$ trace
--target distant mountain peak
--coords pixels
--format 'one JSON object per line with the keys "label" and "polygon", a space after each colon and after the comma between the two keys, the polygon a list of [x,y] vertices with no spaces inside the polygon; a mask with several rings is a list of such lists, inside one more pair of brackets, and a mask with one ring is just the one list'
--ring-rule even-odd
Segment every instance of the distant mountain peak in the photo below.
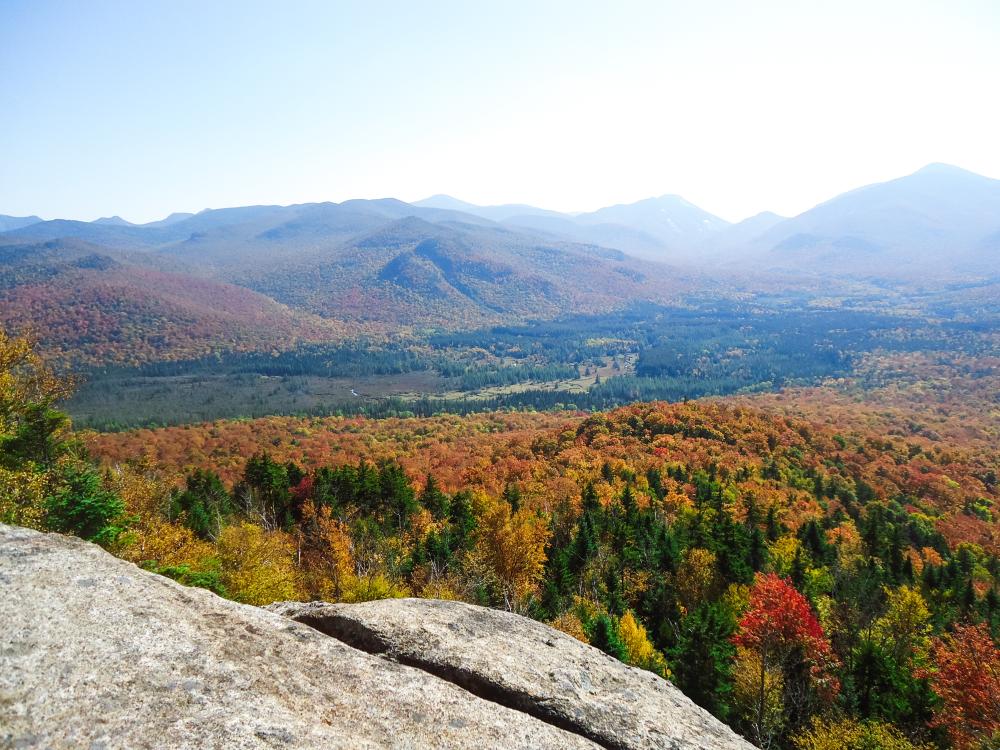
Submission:
{"label": "distant mountain peak", "polygon": [[942,179],[962,182],[969,184],[978,183],[982,184],[999,182],[994,179],[960,167],[944,163],[932,163],[925,166],[908,176],[898,179],[903,180],[911,179],[924,180]]}
{"label": "distant mountain peak", "polygon": [[9,216],[0,214],[0,232],[4,232],[18,229],[32,225],[44,221],[39,217],[34,215],[22,217]]}
{"label": "distant mountain peak", "polygon": [[191,218],[196,215],[194,213],[184,212],[174,212],[163,219],[145,224],[146,227],[167,226],[171,224]]}
{"label": "distant mountain peak", "polygon": [[110,217],[103,217],[93,221],[93,224],[116,226],[133,226],[132,223],[125,220],[119,216],[115,215]]}
{"label": "distant mountain peak", "polygon": [[455,210],[463,211],[469,209],[480,208],[475,205],[446,194],[440,193],[418,201],[413,202],[412,205],[424,208],[433,208]]}
{"label": "distant mountain peak", "polygon": [[466,203],[450,195],[442,193],[438,193],[419,201],[414,202],[414,205],[426,204],[433,202]]}
{"label": "distant mountain peak", "polygon": [[662,243],[665,247],[684,252],[702,242],[704,238],[730,226],[729,222],[707,212],[675,193],[638,200],[634,203],[611,206],[576,217],[578,221],[588,224],[598,224],[605,223],[623,225],[642,232]]}
{"label": "distant mountain peak", "polygon": [[745,224],[753,222],[771,222],[782,221],[789,218],[768,210],[765,210],[744,219],[738,224]]}
{"label": "distant mountain peak", "polygon": [[941,162],[934,162],[926,165],[914,173],[917,174],[974,174],[974,173],[956,166]]}

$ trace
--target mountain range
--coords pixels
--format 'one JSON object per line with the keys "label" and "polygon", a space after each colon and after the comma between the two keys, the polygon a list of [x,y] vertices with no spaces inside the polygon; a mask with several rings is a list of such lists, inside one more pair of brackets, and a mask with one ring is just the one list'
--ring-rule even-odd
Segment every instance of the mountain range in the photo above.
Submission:
{"label": "mountain range", "polygon": [[162,220],[138,226],[115,216],[91,222],[0,216],[0,319],[8,328],[34,327],[52,349],[97,362],[189,356],[218,348],[288,347],[296,341],[438,329],[458,329],[613,309],[640,300],[675,301],[689,293],[718,293],[732,282],[776,271],[804,278],[918,279],[923,282],[1000,278],[1000,181],[936,163],[905,177],[847,192],[790,219],[766,212],[733,225],[672,194],[576,215],[522,205],[478,206],[440,195],[410,204],[392,198],[283,206],[252,206],[173,214]]}
{"label": "mountain range", "polygon": [[283,350],[305,341],[328,341],[360,336],[388,337],[427,330],[455,330],[618,308],[639,298],[667,302],[702,283],[692,274],[638,259],[614,249],[525,233],[475,216],[444,209],[415,207],[389,199],[289,206],[258,206],[218,210],[143,226],[119,222],[42,221],[0,234],[0,321],[11,330],[33,329],[49,351],[84,364],[127,364],[202,356],[219,350]]}
{"label": "mountain range", "polygon": [[581,214],[564,214],[521,205],[479,207],[440,194],[414,205],[453,209],[515,227],[529,228],[580,241],[611,247],[652,260],[709,265],[752,266],[758,269],[808,270],[841,275],[897,275],[902,267],[955,274],[993,275],[1000,271],[1000,262],[995,251],[1000,242],[1000,181],[945,164],[931,164],[908,176],[847,192],[790,219],[767,211],[733,225],[672,194]]}
{"label": "mountain range", "polygon": [[153,249],[179,255],[208,249],[213,262],[225,262],[226,251],[239,258],[256,242],[295,243],[293,254],[321,245],[348,241],[394,220],[415,216],[428,222],[500,227],[542,240],[588,244],[619,250],[638,258],[668,263],[741,262],[784,268],[802,267],[844,273],[859,271],[878,273],[896,268],[902,258],[910,264],[944,264],[944,270],[990,273],[996,258],[990,251],[1000,240],[1000,181],[944,164],[932,164],[906,177],[851,190],[790,219],[767,211],[733,225],[673,194],[576,214],[562,213],[522,204],[480,206],[441,194],[409,204],[393,199],[348,201],[287,206],[256,206],[204,211],[198,214],[175,213],[162,220],[137,226],[116,215],[88,222],[0,216],[0,243],[75,238],[117,249]]}

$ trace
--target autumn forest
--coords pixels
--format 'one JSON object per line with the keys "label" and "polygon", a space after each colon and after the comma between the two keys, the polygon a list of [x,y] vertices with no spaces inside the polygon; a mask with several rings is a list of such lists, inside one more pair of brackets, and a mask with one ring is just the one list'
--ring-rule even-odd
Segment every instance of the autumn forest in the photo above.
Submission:
{"label": "autumn forest", "polygon": [[[635,403],[604,411],[579,405],[496,404],[417,415],[401,400],[381,415],[361,412],[235,419],[105,432],[74,429],[61,408],[72,387],[28,338],[3,337],[0,521],[80,535],[145,568],[250,605],[292,599],[352,602],[408,596],[456,599],[515,611],[548,623],[620,660],[667,677],[698,703],[762,748],[988,748],[1000,729],[1000,492],[996,393],[1000,390],[993,334],[969,332],[943,347],[925,322],[894,330],[890,345],[855,354],[844,344],[814,372],[795,371],[784,388],[764,385],[744,360],[737,368],[724,316],[710,327],[722,344],[697,361],[756,387],[693,401]],[[640,345],[636,375],[608,369],[604,383],[666,373],[664,334],[632,331],[632,344],[593,343],[590,351],[562,336],[562,354],[537,330],[535,377],[574,378],[605,356],[624,364],[630,346]],[[470,370],[469,342],[452,338],[444,348],[380,354],[390,370],[451,366],[456,373],[484,372],[482,383],[503,385],[498,365]],[[321,359],[274,360],[273,367],[336,367],[357,377],[364,358],[345,356],[320,366]],[[497,332],[481,364],[501,360],[525,331]],[[572,398],[593,397],[601,386],[601,376]],[[673,375],[694,379],[680,355]],[[558,360],[574,360],[579,372],[558,371]],[[612,321],[621,341],[623,320]]]}

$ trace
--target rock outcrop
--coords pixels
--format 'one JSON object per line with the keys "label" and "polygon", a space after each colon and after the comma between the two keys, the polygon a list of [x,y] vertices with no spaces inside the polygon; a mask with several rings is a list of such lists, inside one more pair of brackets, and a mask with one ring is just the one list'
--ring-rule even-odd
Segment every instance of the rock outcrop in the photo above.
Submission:
{"label": "rock outcrop", "polygon": [[594,748],[601,747],[742,748],[751,747],[684,698],[667,682],[612,661],[601,653],[544,626],[519,617],[460,604],[409,600],[361,605],[281,605],[280,613],[234,603],[142,570],[80,540],[0,525],[0,747],[181,748],[399,748],[454,747]]}
{"label": "rock outcrop", "polygon": [[574,638],[535,621],[509,613],[452,601],[409,599],[396,599],[357,604],[341,604],[289,602],[271,605],[271,609],[362,650],[421,669],[461,686],[481,697],[523,712],[614,750],[651,750],[665,748],[708,750],[748,749],[753,747],[683,695],[676,687],[650,672],[631,667]]}

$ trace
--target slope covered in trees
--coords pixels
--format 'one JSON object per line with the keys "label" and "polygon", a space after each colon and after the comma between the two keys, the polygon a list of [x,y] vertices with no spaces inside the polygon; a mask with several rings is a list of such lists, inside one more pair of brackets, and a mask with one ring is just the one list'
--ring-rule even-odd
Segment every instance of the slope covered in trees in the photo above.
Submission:
{"label": "slope covered in trees", "polygon": [[166,360],[185,360],[225,351],[265,351],[289,349],[302,342],[344,339],[346,328],[343,324],[291,309],[252,290],[186,273],[136,257],[107,252],[100,248],[76,242],[54,242],[43,245],[0,246],[0,322],[7,331],[33,331],[46,353],[74,365],[133,365]]}
{"label": "slope covered in trees", "polygon": [[37,329],[47,350],[92,366],[195,358],[219,352],[289,350],[302,341],[341,341],[346,335],[412,336],[430,330],[453,330],[622,308],[637,300],[671,301],[691,286],[692,276],[630,258],[619,251],[510,229],[458,212],[413,207],[398,201],[351,201],[341,204],[241,208],[207,212],[159,227],[51,220],[0,234],[0,322],[9,330]]}
{"label": "slope covered in trees", "polygon": [[276,418],[82,437],[98,464],[83,460],[54,404],[65,391],[23,343],[3,339],[2,520],[78,534],[164,575],[252,604],[295,598],[355,601],[406,595],[459,599],[512,609],[551,623],[622,660],[667,676],[698,702],[763,747],[986,748],[996,740],[1000,621],[997,456],[989,441],[950,442],[913,424],[878,432],[896,417],[882,405],[853,404],[854,419],[833,428],[814,416],[788,416],[788,404],[737,405],[720,402],[639,404],[604,413],[497,413],[417,419]]}

